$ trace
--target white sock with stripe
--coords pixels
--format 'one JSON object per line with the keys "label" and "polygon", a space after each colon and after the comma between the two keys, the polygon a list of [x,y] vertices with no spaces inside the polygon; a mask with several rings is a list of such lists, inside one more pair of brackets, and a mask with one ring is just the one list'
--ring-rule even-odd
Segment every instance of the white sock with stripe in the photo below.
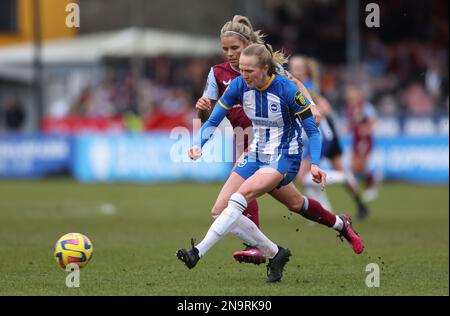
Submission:
{"label": "white sock with stripe", "polygon": [[245,198],[242,194],[238,193],[234,193],[229,200],[227,208],[218,216],[211,226],[203,240],[199,244],[195,246],[199,251],[199,256],[201,257],[225,235],[231,230],[236,223],[240,216],[242,216],[242,212],[247,208],[247,202]]}
{"label": "white sock with stripe", "polygon": [[265,257],[269,258],[273,258],[277,254],[278,250],[278,246],[263,234],[261,230],[257,227],[255,223],[247,217],[242,214],[238,219],[236,225],[229,231],[247,243],[260,249]]}

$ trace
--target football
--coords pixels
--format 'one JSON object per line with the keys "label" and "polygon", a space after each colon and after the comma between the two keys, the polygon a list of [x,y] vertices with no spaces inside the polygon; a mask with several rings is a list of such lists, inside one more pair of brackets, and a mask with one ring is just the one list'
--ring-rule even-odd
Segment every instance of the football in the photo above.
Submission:
{"label": "football", "polygon": [[93,252],[93,246],[91,242],[88,237],[82,234],[78,233],[70,233],[63,236],[57,241],[55,246],[54,257],[57,263],[61,268],[65,269],[68,264],[73,263],[77,264],[81,268],[85,267],[92,258]]}

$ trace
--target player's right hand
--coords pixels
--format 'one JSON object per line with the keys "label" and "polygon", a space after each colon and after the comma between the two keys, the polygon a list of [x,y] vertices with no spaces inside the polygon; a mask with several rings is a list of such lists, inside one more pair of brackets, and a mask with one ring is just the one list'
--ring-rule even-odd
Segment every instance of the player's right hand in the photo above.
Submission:
{"label": "player's right hand", "polygon": [[320,167],[314,164],[311,165],[311,170],[312,180],[316,183],[321,184],[321,190],[324,191],[325,189],[326,182],[326,178],[327,174],[323,171],[320,168]]}
{"label": "player's right hand", "polygon": [[205,97],[200,97],[202,98],[199,98],[195,106],[197,110],[211,111],[211,103],[209,98]]}
{"label": "player's right hand", "polygon": [[202,150],[201,148],[197,146],[192,146],[188,151],[188,155],[191,160],[196,160],[200,158],[202,154]]}

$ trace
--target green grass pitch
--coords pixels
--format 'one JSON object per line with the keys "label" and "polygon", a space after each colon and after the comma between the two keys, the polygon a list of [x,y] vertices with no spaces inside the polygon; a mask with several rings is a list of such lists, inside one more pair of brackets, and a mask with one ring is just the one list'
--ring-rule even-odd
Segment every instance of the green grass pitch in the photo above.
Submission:
{"label": "green grass pitch", "polygon": [[[365,240],[367,250],[361,255],[355,255],[347,243],[340,243],[334,231],[322,226],[309,224],[298,215],[287,212],[283,206],[268,196],[259,199],[262,230],[274,241],[291,249],[293,255],[286,268],[282,282],[277,284],[265,284],[266,265],[237,264],[230,254],[244,247],[234,236],[227,236],[208,253],[193,270],[189,270],[174,256],[177,248],[189,246],[191,236],[201,240],[212,221],[209,212],[222,184],[218,183],[205,185],[188,183],[151,185],[111,184],[82,185],[70,180],[55,179],[35,182],[21,181],[0,181],[0,295],[205,295],[234,295],[257,296],[285,295],[289,296],[312,295],[449,295],[449,206],[448,187],[427,186],[393,183],[384,184],[378,200],[370,204],[372,211],[371,217],[363,222],[354,221],[354,226]],[[53,257],[53,247],[59,237],[68,232],[79,232],[87,235],[94,244],[94,256],[88,266],[81,270],[80,288],[67,288],[65,284],[66,272],[58,267]],[[336,211],[354,214],[354,204],[341,186],[329,186],[328,193]],[[380,268],[380,288],[367,288],[365,281],[368,274],[365,270],[368,263],[377,263]]]}

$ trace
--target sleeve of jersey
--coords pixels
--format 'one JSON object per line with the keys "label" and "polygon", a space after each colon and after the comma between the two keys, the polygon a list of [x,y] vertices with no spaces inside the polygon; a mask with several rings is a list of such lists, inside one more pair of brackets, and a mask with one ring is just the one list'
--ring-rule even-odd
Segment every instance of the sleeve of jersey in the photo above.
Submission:
{"label": "sleeve of jersey", "polygon": [[297,116],[302,121],[312,116],[312,110],[311,112],[312,104],[312,103],[302,92],[298,91],[295,93],[294,100],[293,109],[296,117]]}
{"label": "sleeve of jersey", "polygon": [[222,107],[217,104],[208,120],[203,125],[198,136],[196,138],[194,145],[202,148],[205,144],[212,136],[215,130],[225,117],[229,111]]}
{"label": "sleeve of jersey", "polygon": [[286,85],[287,98],[290,108],[294,112],[295,116],[303,120],[311,116],[312,116],[311,107],[312,109],[312,103],[297,87],[292,81],[288,81]]}
{"label": "sleeve of jersey", "polygon": [[313,117],[309,117],[301,121],[302,125],[308,137],[309,141],[309,148],[311,159],[312,164],[318,165],[320,161],[321,153],[322,142],[320,132],[316,123]]}
{"label": "sleeve of jersey", "polygon": [[201,147],[211,138],[214,132],[217,127],[225,117],[233,105],[239,103],[238,96],[238,89],[236,80],[233,80],[228,88],[222,97],[217,103],[214,107],[214,109],[210,117],[201,128],[199,138],[198,136],[194,145]]}
{"label": "sleeve of jersey", "polygon": [[219,89],[214,75],[214,71],[212,66],[208,75],[207,81],[205,89],[203,93],[203,97],[206,97],[213,100],[218,100],[219,98]]}

